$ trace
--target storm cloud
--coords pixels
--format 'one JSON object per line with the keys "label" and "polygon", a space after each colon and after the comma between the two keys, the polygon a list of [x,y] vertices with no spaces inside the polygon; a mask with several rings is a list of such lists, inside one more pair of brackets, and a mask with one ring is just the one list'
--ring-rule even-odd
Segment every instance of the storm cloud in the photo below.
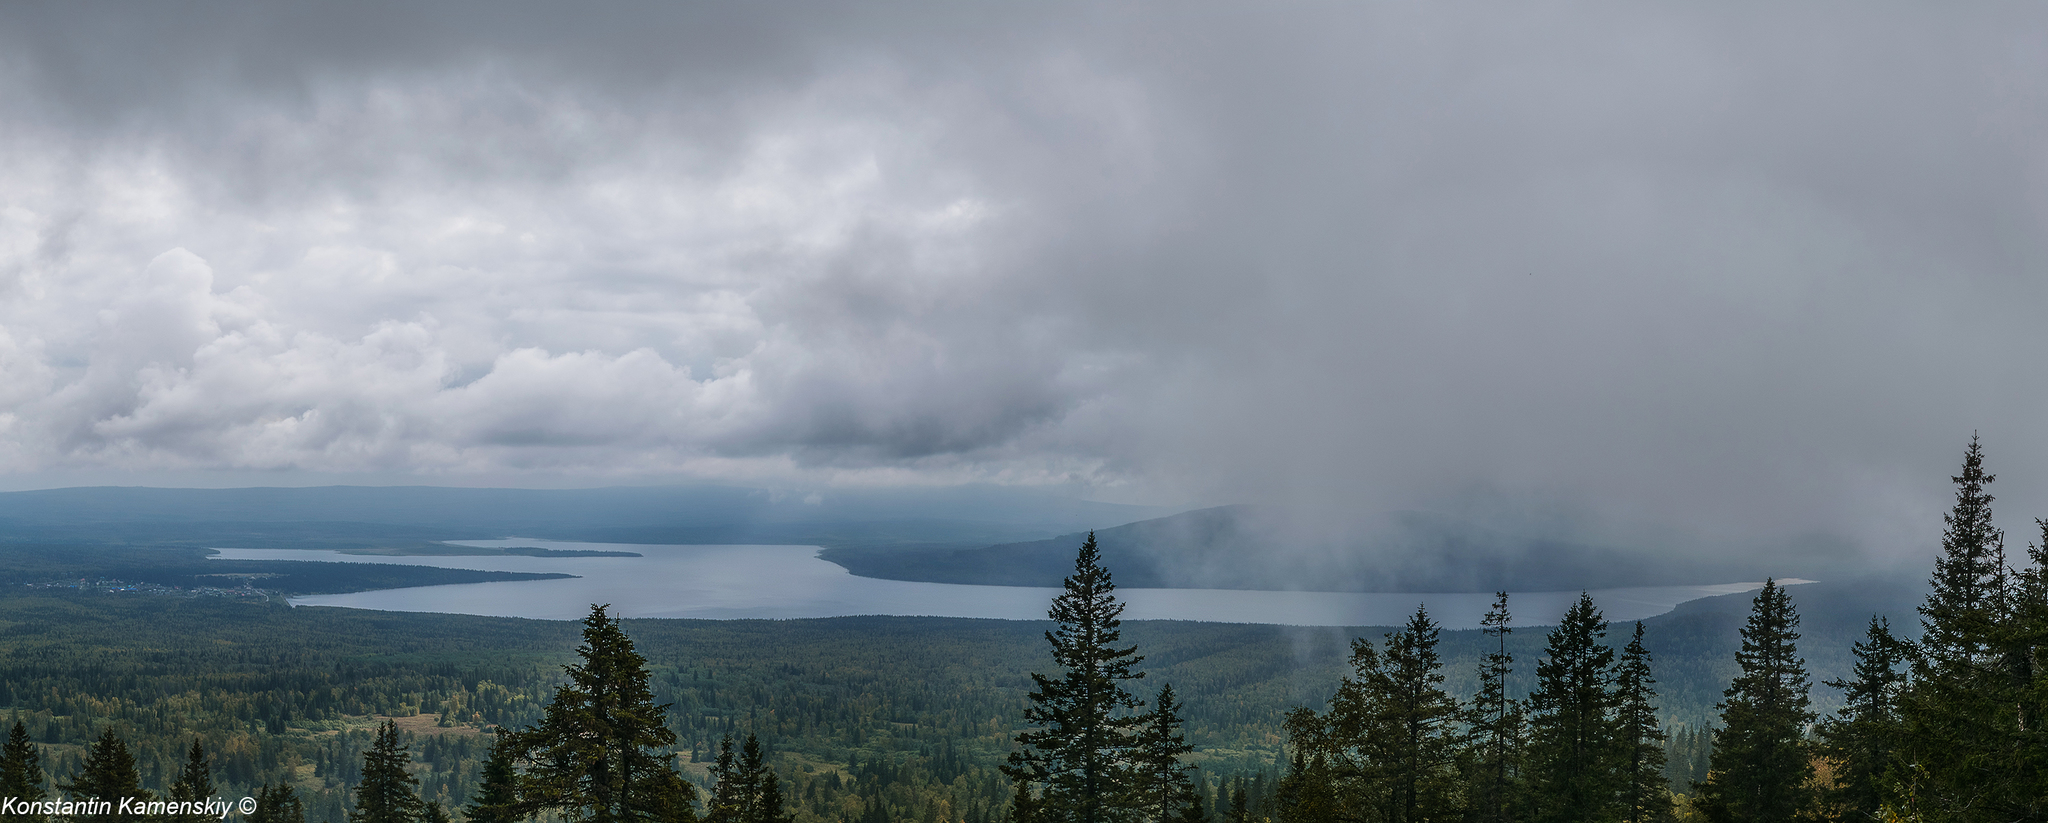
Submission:
{"label": "storm cloud", "polygon": [[1973,430],[1985,436],[2007,512],[2048,515],[2048,231],[2048,12],[2032,6],[1495,4],[392,4],[11,5],[0,18],[0,454],[18,487],[78,473],[410,477],[449,483],[613,483],[695,478],[787,485],[996,482],[1156,503],[1286,502],[1344,512],[1435,506],[1641,541],[1661,529],[1902,550],[1938,532],[1948,476]]}

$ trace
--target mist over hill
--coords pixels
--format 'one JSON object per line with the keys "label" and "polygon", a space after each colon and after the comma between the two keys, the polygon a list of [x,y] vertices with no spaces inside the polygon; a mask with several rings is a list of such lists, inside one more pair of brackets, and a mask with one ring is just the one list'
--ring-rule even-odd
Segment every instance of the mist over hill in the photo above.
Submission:
{"label": "mist over hill", "polygon": [[[1146,587],[1349,591],[1353,592],[1547,590],[1690,584],[1783,577],[1825,577],[1848,568],[1837,546],[1701,546],[1588,542],[1534,530],[1516,531],[1472,518],[1410,510],[1348,521],[1310,517],[1285,508],[1236,505],[1202,509],[1095,531],[1104,560],[1121,586]],[[933,582],[1055,586],[1071,571],[1074,555],[1086,533],[1076,532],[1049,539],[993,545],[976,549],[885,552],[862,548],[828,550],[824,556],[861,575]]]}

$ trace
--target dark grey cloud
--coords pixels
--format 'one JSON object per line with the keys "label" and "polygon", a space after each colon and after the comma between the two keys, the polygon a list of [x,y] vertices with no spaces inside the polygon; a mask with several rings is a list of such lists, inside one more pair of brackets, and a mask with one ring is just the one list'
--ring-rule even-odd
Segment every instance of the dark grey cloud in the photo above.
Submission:
{"label": "dark grey cloud", "polygon": [[798,483],[1047,482],[1156,502],[1290,501],[1345,513],[1435,507],[1611,541],[1774,540],[1895,552],[1928,542],[1964,439],[1982,430],[2015,514],[2048,513],[2048,401],[2041,374],[2048,53],[2037,43],[2048,13],[2026,6],[1444,6],[648,4],[448,4],[19,6],[0,13],[0,442],[19,479],[81,471],[345,473],[557,482],[688,476]]}

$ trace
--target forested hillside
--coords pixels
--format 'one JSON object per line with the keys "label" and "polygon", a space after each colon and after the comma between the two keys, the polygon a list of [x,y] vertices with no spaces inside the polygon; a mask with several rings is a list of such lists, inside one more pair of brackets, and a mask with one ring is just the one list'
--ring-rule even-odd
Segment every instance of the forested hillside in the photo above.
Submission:
{"label": "forested hillside", "polygon": [[[489,746],[479,728],[533,723],[575,647],[575,623],[289,607],[274,603],[10,589],[0,601],[0,706],[22,719],[60,777],[78,766],[83,744],[111,725],[132,741],[146,786],[163,786],[195,733],[219,759],[218,780],[239,792],[282,777],[296,781],[313,819],[338,821],[376,717],[406,717],[425,793],[453,808],[467,800]],[[994,768],[1014,749],[1032,673],[1048,666],[1042,622],[873,617],[784,621],[625,621],[651,668],[657,700],[669,704],[685,772],[700,780],[718,739],[727,733],[760,735],[801,820],[859,819],[878,807],[895,819],[922,819],[929,813],[976,821],[1006,801],[1009,783]],[[1193,762],[1213,777],[1244,777],[1268,793],[1284,765],[1282,717],[1293,706],[1320,707],[1344,672],[1350,639],[1387,630],[1136,621],[1125,632],[1144,656],[1144,694],[1170,681],[1184,704]],[[1728,677],[1745,595],[1696,602],[1648,623],[1666,721],[1694,729],[1708,718]],[[1853,632],[1837,636],[1825,614],[1842,611],[1842,625],[1856,624],[1871,587],[1818,585],[1792,589],[1811,615],[1806,653],[1818,677],[1838,676]],[[1451,691],[1469,695],[1475,687],[1484,638],[1477,632],[1446,632],[1442,648]],[[1527,629],[1512,638],[1520,659],[1534,661],[1543,638]],[[1524,668],[1509,682],[1526,694],[1534,668]]]}

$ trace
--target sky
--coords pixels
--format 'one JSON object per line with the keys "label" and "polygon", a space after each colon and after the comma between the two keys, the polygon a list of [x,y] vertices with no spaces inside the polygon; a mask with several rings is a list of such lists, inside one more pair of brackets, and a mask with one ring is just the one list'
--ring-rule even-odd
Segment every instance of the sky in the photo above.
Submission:
{"label": "sky", "polygon": [[2048,8],[2028,4],[1230,3],[450,3],[7,4],[0,8],[0,486],[388,483],[542,486],[709,482],[801,489],[984,483],[1167,506],[1284,501],[1338,514],[1427,507],[1615,529],[1829,543],[1887,556],[1930,551],[1965,444],[1981,434],[2016,546],[2048,504]]}

